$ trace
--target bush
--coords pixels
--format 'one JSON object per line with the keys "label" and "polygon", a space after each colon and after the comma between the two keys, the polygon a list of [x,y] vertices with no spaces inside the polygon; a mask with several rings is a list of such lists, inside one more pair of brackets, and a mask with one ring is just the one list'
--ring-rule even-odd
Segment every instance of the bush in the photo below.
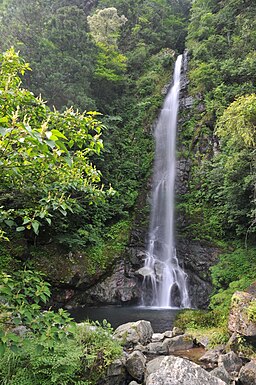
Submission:
{"label": "bush", "polygon": [[112,337],[112,329],[108,323],[104,321],[102,327],[99,323],[95,324],[85,323],[79,324],[73,339],[69,338],[64,342],[60,341],[55,343],[54,350],[45,348],[39,350],[37,337],[31,336],[27,343],[23,344],[22,349],[19,354],[15,354],[9,349],[6,350],[4,355],[0,362],[0,385],[70,385],[74,384],[79,385],[92,385],[104,375],[106,369],[112,362],[116,358],[121,355],[122,350],[120,345]]}

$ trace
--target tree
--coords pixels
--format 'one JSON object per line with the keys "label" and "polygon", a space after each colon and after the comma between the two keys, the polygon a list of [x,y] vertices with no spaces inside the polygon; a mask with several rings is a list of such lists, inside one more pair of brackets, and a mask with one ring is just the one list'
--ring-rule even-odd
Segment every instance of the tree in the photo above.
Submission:
{"label": "tree", "polygon": [[91,34],[92,34],[93,38],[97,43],[101,43],[107,46],[112,46],[117,47],[117,40],[119,36],[119,31],[122,26],[127,22],[127,18],[123,15],[119,16],[115,7],[109,7],[111,8],[106,8],[98,11],[94,14],[92,16],[88,16],[87,18]]}
{"label": "tree", "polygon": [[0,117],[0,153],[1,183],[1,223],[5,232],[10,233],[14,230],[25,232],[27,237],[33,238],[39,234],[41,228],[49,226],[53,223],[57,226],[61,216],[65,217],[82,209],[82,204],[90,204],[105,197],[105,193],[102,186],[97,186],[100,181],[101,174],[91,162],[90,157],[94,154],[99,154],[103,146],[101,138],[102,123],[95,117],[99,114],[95,112],[81,113],[70,108],[61,113],[56,110],[51,111],[40,97],[36,98],[32,93],[20,86],[20,74],[24,74],[29,67],[12,48],[0,57],[1,68],[0,97],[1,108]]}
{"label": "tree", "polygon": [[218,121],[217,125],[216,134],[220,136],[222,139],[231,143],[236,143],[240,147],[241,145],[247,147],[251,148],[255,147],[256,143],[256,94],[252,94],[239,97],[232,103],[228,107]]}

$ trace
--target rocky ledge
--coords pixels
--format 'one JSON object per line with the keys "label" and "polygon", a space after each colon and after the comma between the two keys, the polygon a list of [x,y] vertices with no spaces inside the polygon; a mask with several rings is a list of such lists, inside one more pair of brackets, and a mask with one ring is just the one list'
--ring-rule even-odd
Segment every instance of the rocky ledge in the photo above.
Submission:
{"label": "rocky ledge", "polygon": [[[132,322],[119,326],[114,333],[114,338],[120,341],[123,345],[123,356],[112,364],[108,370],[107,377],[98,385],[192,385],[223,385],[227,384],[232,385],[256,385],[256,361],[243,359],[232,351],[226,352],[224,347],[219,347],[213,350],[207,350],[203,347],[198,347],[199,343],[193,339],[190,335],[184,333],[177,328],[163,333],[154,333],[149,321],[141,320],[142,321]],[[195,353],[200,348],[200,359]],[[197,363],[193,362],[197,356]]]}

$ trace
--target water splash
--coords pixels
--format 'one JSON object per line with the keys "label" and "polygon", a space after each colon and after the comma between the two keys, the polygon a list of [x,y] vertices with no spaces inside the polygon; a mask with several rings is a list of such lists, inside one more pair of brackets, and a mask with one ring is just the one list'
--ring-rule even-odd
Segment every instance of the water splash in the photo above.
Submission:
{"label": "water splash", "polygon": [[176,60],[173,78],[173,85],[168,93],[161,112],[159,118],[155,131],[155,156],[152,199],[151,217],[148,248],[145,263],[143,270],[144,279],[143,286],[143,305],[147,306],[170,307],[190,307],[190,303],[186,281],[188,276],[179,265],[176,253],[174,238],[174,190],[176,170],[176,139],[177,119],[179,104],[180,76],[182,65],[182,54]]}

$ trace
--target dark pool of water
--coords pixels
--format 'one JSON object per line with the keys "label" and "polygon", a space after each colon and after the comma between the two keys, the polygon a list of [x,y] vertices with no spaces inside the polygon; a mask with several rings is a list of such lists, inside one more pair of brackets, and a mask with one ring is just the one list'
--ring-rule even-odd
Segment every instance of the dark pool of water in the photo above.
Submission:
{"label": "dark pool of water", "polygon": [[84,321],[88,319],[93,321],[97,320],[101,322],[105,319],[111,324],[114,329],[120,325],[125,323],[130,322],[141,320],[145,320],[150,321],[154,332],[163,332],[167,330],[171,330],[176,316],[180,310],[179,309],[161,308],[130,307],[107,306],[105,307],[81,307],[70,310],[69,311],[76,322],[80,322]]}

